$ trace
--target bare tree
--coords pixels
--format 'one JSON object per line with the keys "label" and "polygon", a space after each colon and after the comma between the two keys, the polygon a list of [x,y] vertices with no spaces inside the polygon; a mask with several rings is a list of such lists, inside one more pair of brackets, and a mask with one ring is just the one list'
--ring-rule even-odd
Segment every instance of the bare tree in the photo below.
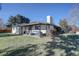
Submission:
{"label": "bare tree", "polygon": [[75,4],[71,10],[69,12],[69,22],[68,20],[69,24],[74,25],[79,25],[79,4]]}
{"label": "bare tree", "polygon": [[68,26],[69,26],[66,18],[62,18],[64,19],[60,20],[59,24],[60,26],[64,31],[64,32],[68,32]]}

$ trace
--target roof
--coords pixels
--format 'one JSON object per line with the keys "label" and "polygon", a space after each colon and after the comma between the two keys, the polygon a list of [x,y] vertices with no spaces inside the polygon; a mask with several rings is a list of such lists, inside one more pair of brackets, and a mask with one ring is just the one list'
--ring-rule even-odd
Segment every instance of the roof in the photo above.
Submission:
{"label": "roof", "polygon": [[39,25],[51,25],[53,24],[45,23],[27,23],[29,24],[24,23],[22,24],[18,24],[18,26],[28,26]]}
{"label": "roof", "polygon": [[24,26],[29,26],[40,25],[50,25],[54,27],[56,29],[61,29],[61,27],[53,24],[45,23],[24,23],[20,24],[15,25],[21,27]]}

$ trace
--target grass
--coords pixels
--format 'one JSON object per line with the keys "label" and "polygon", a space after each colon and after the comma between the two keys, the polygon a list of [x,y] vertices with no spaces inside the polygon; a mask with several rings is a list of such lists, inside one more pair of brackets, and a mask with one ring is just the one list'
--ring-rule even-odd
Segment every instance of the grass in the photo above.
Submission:
{"label": "grass", "polygon": [[78,53],[79,49],[79,45],[78,40],[79,42],[79,36],[78,35],[76,36],[70,36],[66,37],[62,36],[61,38],[61,36],[54,39],[51,39],[47,37],[48,38],[44,37],[46,38],[41,38],[29,36],[23,35],[15,36],[9,35],[11,36],[1,36],[0,39],[0,55],[3,56],[42,56],[40,55],[45,56],[43,55],[48,56],[53,56],[51,55],[58,56],[62,56],[69,55],[67,56],[72,55],[79,55],[79,51]]}
{"label": "grass", "polygon": [[32,37],[28,36],[8,36],[10,37],[6,36],[8,37],[0,37],[0,49],[4,49],[8,47],[18,47],[28,44],[39,44],[44,43],[44,40],[42,40],[39,38]]}
{"label": "grass", "polygon": [[[33,50],[37,49],[37,52],[39,52],[43,50],[44,50],[43,47],[42,43],[43,44],[44,44],[49,41],[51,41],[44,38],[38,38],[24,35],[20,35],[18,36],[4,36],[2,37],[1,35],[0,40],[0,55],[13,55],[16,54],[15,55],[18,54],[18,55],[21,53],[18,53],[15,54],[16,51],[18,52],[19,51],[23,53],[23,54],[20,55],[24,55],[25,52],[28,53],[28,52],[30,48],[31,49],[35,49]],[[27,55],[36,55],[38,55],[34,53],[36,52],[33,51],[31,52],[29,52],[30,54]],[[36,48],[33,47],[36,46]],[[9,52],[10,54],[8,54]],[[25,54],[26,56],[27,54]],[[41,48],[41,49],[40,50],[40,48]],[[28,51],[27,52],[27,50],[28,50]],[[14,51],[15,51],[15,52],[14,53]],[[11,53],[11,52],[12,52],[13,53]]]}

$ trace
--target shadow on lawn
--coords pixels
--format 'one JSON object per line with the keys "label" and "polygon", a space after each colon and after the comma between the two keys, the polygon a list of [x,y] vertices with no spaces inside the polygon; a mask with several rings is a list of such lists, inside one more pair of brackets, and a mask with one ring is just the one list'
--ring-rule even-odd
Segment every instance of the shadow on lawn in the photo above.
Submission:
{"label": "shadow on lawn", "polygon": [[[38,44],[40,45],[33,44],[30,44],[26,45],[26,46],[15,49],[10,50],[11,48],[8,49],[8,48],[2,51],[1,53],[4,53],[3,55],[4,56],[40,56],[44,55],[48,56],[55,55],[53,54],[55,53],[50,50],[45,51],[47,50],[44,50],[41,48],[43,45]],[[46,51],[45,55],[44,53]],[[5,53],[3,52],[7,52]]]}
{"label": "shadow on lawn", "polygon": [[25,46],[14,49],[11,50],[11,47],[4,50],[0,51],[0,53],[7,52],[2,55],[4,56],[38,56],[42,55],[47,56],[58,56],[56,55],[65,56],[79,56],[79,39],[75,37],[73,40],[73,37],[58,37],[54,39],[50,42],[48,42],[44,44],[28,44]]}
{"label": "shadow on lawn", "polygon": [[[69,37],[59,37],[55,39],[54,38],[51,42],[47,42],[45,50],[46,49],[50,49],[48,50],[53,53],[47,55],[54,55],[52,54],[56,55],[56,52],[58,50],[57,55],[59,54],[61,56],[65,55],[66,56],[78,56],[79,54],[79,36],[74,36],[76,37],[72,36],[67,36]],[[62,52],[62,50],[63,50],[63,51]],[[56,51],[55,51],[55,50],[56,50]]]}
{"label": "shadow on lawn", "polygon": [[27,45],[24,47],[20,47],[20,48],[8,51],[7,52],[7,53],[3,55],[5,56],[36,56],[42,54],[35,51],[38,49],[37,45],[27,44],[29,45]]}

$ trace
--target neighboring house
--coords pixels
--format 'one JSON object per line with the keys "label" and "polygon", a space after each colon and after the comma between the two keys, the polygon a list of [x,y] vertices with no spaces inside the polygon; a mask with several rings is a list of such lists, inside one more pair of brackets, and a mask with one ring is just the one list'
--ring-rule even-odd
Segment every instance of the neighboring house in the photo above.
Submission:
{"label": "neighboring house", "polygon": [[70,33],[74,33],[79,34],[79,28],[77,26],[73,25],[71,27]]}
{"label": "neighboring house", "polygon": [[34,35],[38,35],[42,34],[49,35],[50,31],[50,30],[57,29],[55,30],[59,31],[60,27],[56,26],[57,25],[52,24],[52,17],[51,16],[47,16],[47,22],[45,23],[31,23],[27,24],[25,23],[21,24],[17,24],[17,25],[12,27],[12,33],[15,34],[21,34]]}

